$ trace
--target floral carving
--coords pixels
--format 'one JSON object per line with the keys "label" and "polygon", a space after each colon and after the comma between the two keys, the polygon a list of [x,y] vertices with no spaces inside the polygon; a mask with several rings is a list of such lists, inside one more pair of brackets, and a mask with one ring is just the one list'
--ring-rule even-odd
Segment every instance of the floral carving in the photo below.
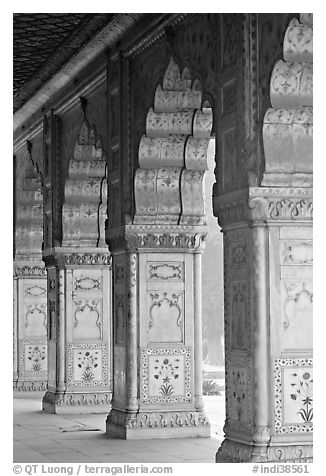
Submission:
{"label": "floral carving", "polygon": [[275,429],[276,433],[285,434],[296,432],[297,433],[305,433],[313,431],[312,419],[313,415],[312,410],[312,387],[313,383],[312,374],[312,358],[290,359],[276,359],[274,365],[275,395]]}
{"label": "floral carving", "polygon": [[33,285],[35,286],[27,287],[25,293],[28,296],[42,296],[46,294],[46,288],[43,287],[38,285]]}
{"label": "floral carving", "polygon": [[111,265],[111,257],[109,253],[72,253],[70,254],[65,254],[64,258],[65,264],[72,265]]}
{"label": "floral carving", "polygon": [[109,406],[111,398],[111,393],[97,393],[99,392],[69,394],[69,393],[62,395],[53,394],[51,391],[47,391],[43,399],[43,407],[46,406],[53,407],[54,404],[60,407],[65,406],[84,406],[105,405]]}
{"label": "floral carving", "polygon": [[176,348],[169,348],[165,349],[159,348],[147,348],[142,350],[142,379],[143,383],[142,398],[144,403],[151,403],[155,404],[164,402],[185,403],[191,401],[191,383],[190,372],[191,366],[190,349],[187,347],[180,347]]}
{"label": "floral carving", "polygon": [[15,263],[15,272],[16,276],[45,276],[46,274],[46,269],[44,265],[35,266],[31,265],[20,265]]}
{"label": "floral carving", "polygon": [[238,421],[242,420],[244,410],[243,406],[245,402],[246,394],[246,383],[244,379],[245,376],[242,371],[238,370],[232,372],[232,383],[233,389],[232,393],[235,403],[235,411]]}
{"label": "floral carving", "polygon": [[85,353],[80,352],[78,353],[77,362],[77,366],[82,370],[81,379],[86,382],[90,382],[90,381],[94,380],[95,377],[93,371],[94,370],[98,367],[99,363],[98,351],[96,351],[92,353],[90,351],[86,351]]}
{"label": "floral carving", "polygon": [[107,348],[106,344],[69,344],[68,349],[68,383],[73,387],[94,387],[108,387],[108,361]]}
{"label": "floral carving", "polygon": [[40,371],[45,370],[44,365],[44,364],[46,360],[46,350],[45,346],[28,346],[27,351],[27,358],[31,363],[31,370],[37,375]]}
{"label": "floral carving", "polygon": [[28,385],[26,378],[30,381],[32,377],[35,384],[45,380],[47,375],[47,343],[42,339],[23,339],[18,342],[19,368],[19,381],[18,379],[19,386],[23,387],[25,383]]}
{"label": "floral carving", "polygon": [[179,263],[175,264],[171,262],[172,263],[149,263],[149,279],[152,280],[183,280],[183,263]]}
{"label": "floral carving", "polygon": [[175,391],[173,384],[174,379],[178,379],[180,375],[179,376],[180,368],[179,364],[181,359],[176,358],[171,361],[169,358],[165,358],[162,363],[159,359],[155,359],[155,364],[154,369],[156,373],[154,374],[154,378],[161,382],[159,389],[161,395],[166,396],[174,395]]}
{"label": "floral carving", "polygon": [[299,22],[297,18],[293,18],[290,23],[286,32],[284,40],[284,59],[287,61],[312,62],[313,52],[313,29],[312,25],[303,24]]}
{"label": "floral carving", "polygon": [[120,284],[124,282],[124,266],[123,264],[121,265],[115,265],[114,270],[114,276],[115,284]]}
{"label": "floral carving", "polygon": [[76,291],[78,289],[84,290],[99,289],[100,289],[101,285],[101,283],[99,279],[94,279],[87,277],[83,278],[76,279],[75,284]]}
{"label": "floral carving", "polygon": [[301,407],[298,413],[301,417],[304,422],[311,422],[313,418],[313,407],[312,388],[313,380],[311,376],[310,372],[304,372],[301,379],[296,372],[292,374],[295,380],[291,385],[293,393],[289,394],[293,400],[297,400],[297,399],[301,401]]}
{"label": "floral carving", "polygon": [[231,307],[231,344],[233,349],[246,349],[248,344],[247,342],[247,338],[248,329],[247,331],[248,321],[247,309],[248,289],[247,282],[232,282],[231,287],[231,294],[232,298]]}
{"label": "floral carving", "polygon": [[148,413],[142,412],[132,415],[126,413],[112,408],[107,421],[111,424],[132,429],[135,428],[170,428],[193,427],[209,427],[209,423],[204,413],[202,412],[188,412],[184,411],[174,412],[152,412]]}

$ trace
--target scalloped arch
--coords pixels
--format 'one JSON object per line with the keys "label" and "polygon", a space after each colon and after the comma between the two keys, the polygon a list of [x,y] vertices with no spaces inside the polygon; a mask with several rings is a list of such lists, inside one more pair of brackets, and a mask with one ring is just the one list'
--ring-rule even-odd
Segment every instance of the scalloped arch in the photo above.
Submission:
{"label": "scalloped arch", "polygon": [[97,135],[95,125],[90,125],[85,113],[84,113],[79,133],[76,139],[73,156],[69,163],[68,177],[65,184],[64,195],[64,203],[62,213],[63,236],[62,244],[68,246],[82,246],[105,247],[104,226],[107,210],[107,188],[106,184],[107,174],[106,158],[102,146],[101,138]]}
{"label": "scalloped arch", "polygon": [[134,185],[136,212],[135,210],[134,223],[153,224],[157,223],[178,224],[204,224],[203,182],[204,174],[207,169],[207,151],[212,129],[213,117],[211,108],[202,109],[202,90],[199,80],[192,82],[190,70],[187,65],[181,70],[175,59],[171,56],[161,84],[156,87],[154,102],[154,106],[149,109],[146,121],[146,132],[141,138],[138,151],[139,167],[136,171]]}
{"label": "scalloped arch", "polygon": [[267,110],[264,118],[263,131],[263,139],[265,159],[265,172],[263,178],[262,185],[289,186],[301,186],[308,187],[312,186],[313,110],[313,32],[312,14],[300,14],[300,21],[294,17],[290,22],[283,41],[283,58],[276,62],[270,79],[270,98],[272,107]]}

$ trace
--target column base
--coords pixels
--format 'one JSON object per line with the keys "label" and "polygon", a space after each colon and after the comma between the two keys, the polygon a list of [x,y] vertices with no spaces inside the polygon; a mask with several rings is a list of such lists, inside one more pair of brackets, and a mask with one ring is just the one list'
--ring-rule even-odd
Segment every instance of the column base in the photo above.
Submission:
{"label": "column base", "polygon": [[210,425],[204,413],[193,411],[166,412],[128,413],[120,410],[112,409],[106,420],[106,432],[108,437],[126,439],[141,439],[164,438],[183,438],[210,437]]}
{"label": "column base", "polygon": [[112,394],[109,392],[92,392],[86,393],[59,392],[47,391],[42,400],[42,410],[49,413],[64,414],[82,414],[103,413],[107,413],[111,410],[111,405],[110,403]]}
{"label": "column base", "polygon": [[18,381],[14,381],[13,386],[14,390],[23,391],[46,391],[47,389],[47,381],[42,380],[42,381],[33,380],[29,381],[25,380],[19,380],[18,378]]}
{"label": "column base", "polygon": [[257,462],[290,462],[294,463],[313,462],[313,445],[304,443],[292,444],[280,444],[261,446],[257,446],[253,443],[244,443],[231,440],[225,439],[216,454],[216,463],[234,463]]}

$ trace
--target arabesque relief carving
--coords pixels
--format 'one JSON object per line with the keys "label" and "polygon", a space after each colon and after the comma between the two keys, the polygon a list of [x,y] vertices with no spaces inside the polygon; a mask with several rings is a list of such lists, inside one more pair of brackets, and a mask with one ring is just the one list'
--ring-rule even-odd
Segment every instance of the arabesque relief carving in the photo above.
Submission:
{"label": "arabesque relief carving", "polygon": [[148,337],[150,342],[178,342],[182,343],[184,340],[184,306],[183,302],[184,298],[184,293],[175,291],[171,292],[155,291],[148,291],[149,321],[148,325],[149,329],[149,335]]}
{"label": "arabesque relief carving", "polygon": [[282,299],[282,344],[284,349],[296,349],[300,350],[304,349],[311,351],[313,347],[313,300],[312,281],[309,279],[284,279],[282,283],[281,293]]}
{"label": "arabesque relief carving", "polygon": [[101,339],[102,331],[101,307],[99,299],[79,299],[78,301],[74,301],[74,313],[73,336],[74,339]]}
{"label": "arabesque relief carving", "polygon": [[210,426],[206,416],[202,413],[181,411],[175,412],[168,411],[166,412],[153,412],[133,414],[127,414],[117,410],[110,411],[108,418],[108,422],[114,425],[135,429],[136,428],[169,428],[192,427]]}
{"label": "arabesque relief carving", "polygon": [[161,281],[159,280],[168,281],[183,281],[184,277],[184,265],[182,262],[178,263],[172,262],[150,262],[147,266],[147,279],[151,281]]}
{"label": "arabesque relief carving", "polygon": [[289,241],[283,242],[283,245],[281,253],[281,263],[285,265],[313,265],[313,246],[312,241],[296,240]]}

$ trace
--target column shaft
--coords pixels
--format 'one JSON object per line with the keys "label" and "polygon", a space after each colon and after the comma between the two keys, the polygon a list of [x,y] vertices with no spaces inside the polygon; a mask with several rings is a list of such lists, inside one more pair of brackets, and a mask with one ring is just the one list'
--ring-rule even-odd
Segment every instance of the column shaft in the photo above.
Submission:
{"label": "column shaft", "polygon": [[194,293],[195,297],[194,302],[194,350],[195,348],[194,357],[194,374],[195,396],[195,406],[198,411],[202,411],[204,407],[202,396],[202,275],[201,260],[202,256],[201,253],[194,253]]}

